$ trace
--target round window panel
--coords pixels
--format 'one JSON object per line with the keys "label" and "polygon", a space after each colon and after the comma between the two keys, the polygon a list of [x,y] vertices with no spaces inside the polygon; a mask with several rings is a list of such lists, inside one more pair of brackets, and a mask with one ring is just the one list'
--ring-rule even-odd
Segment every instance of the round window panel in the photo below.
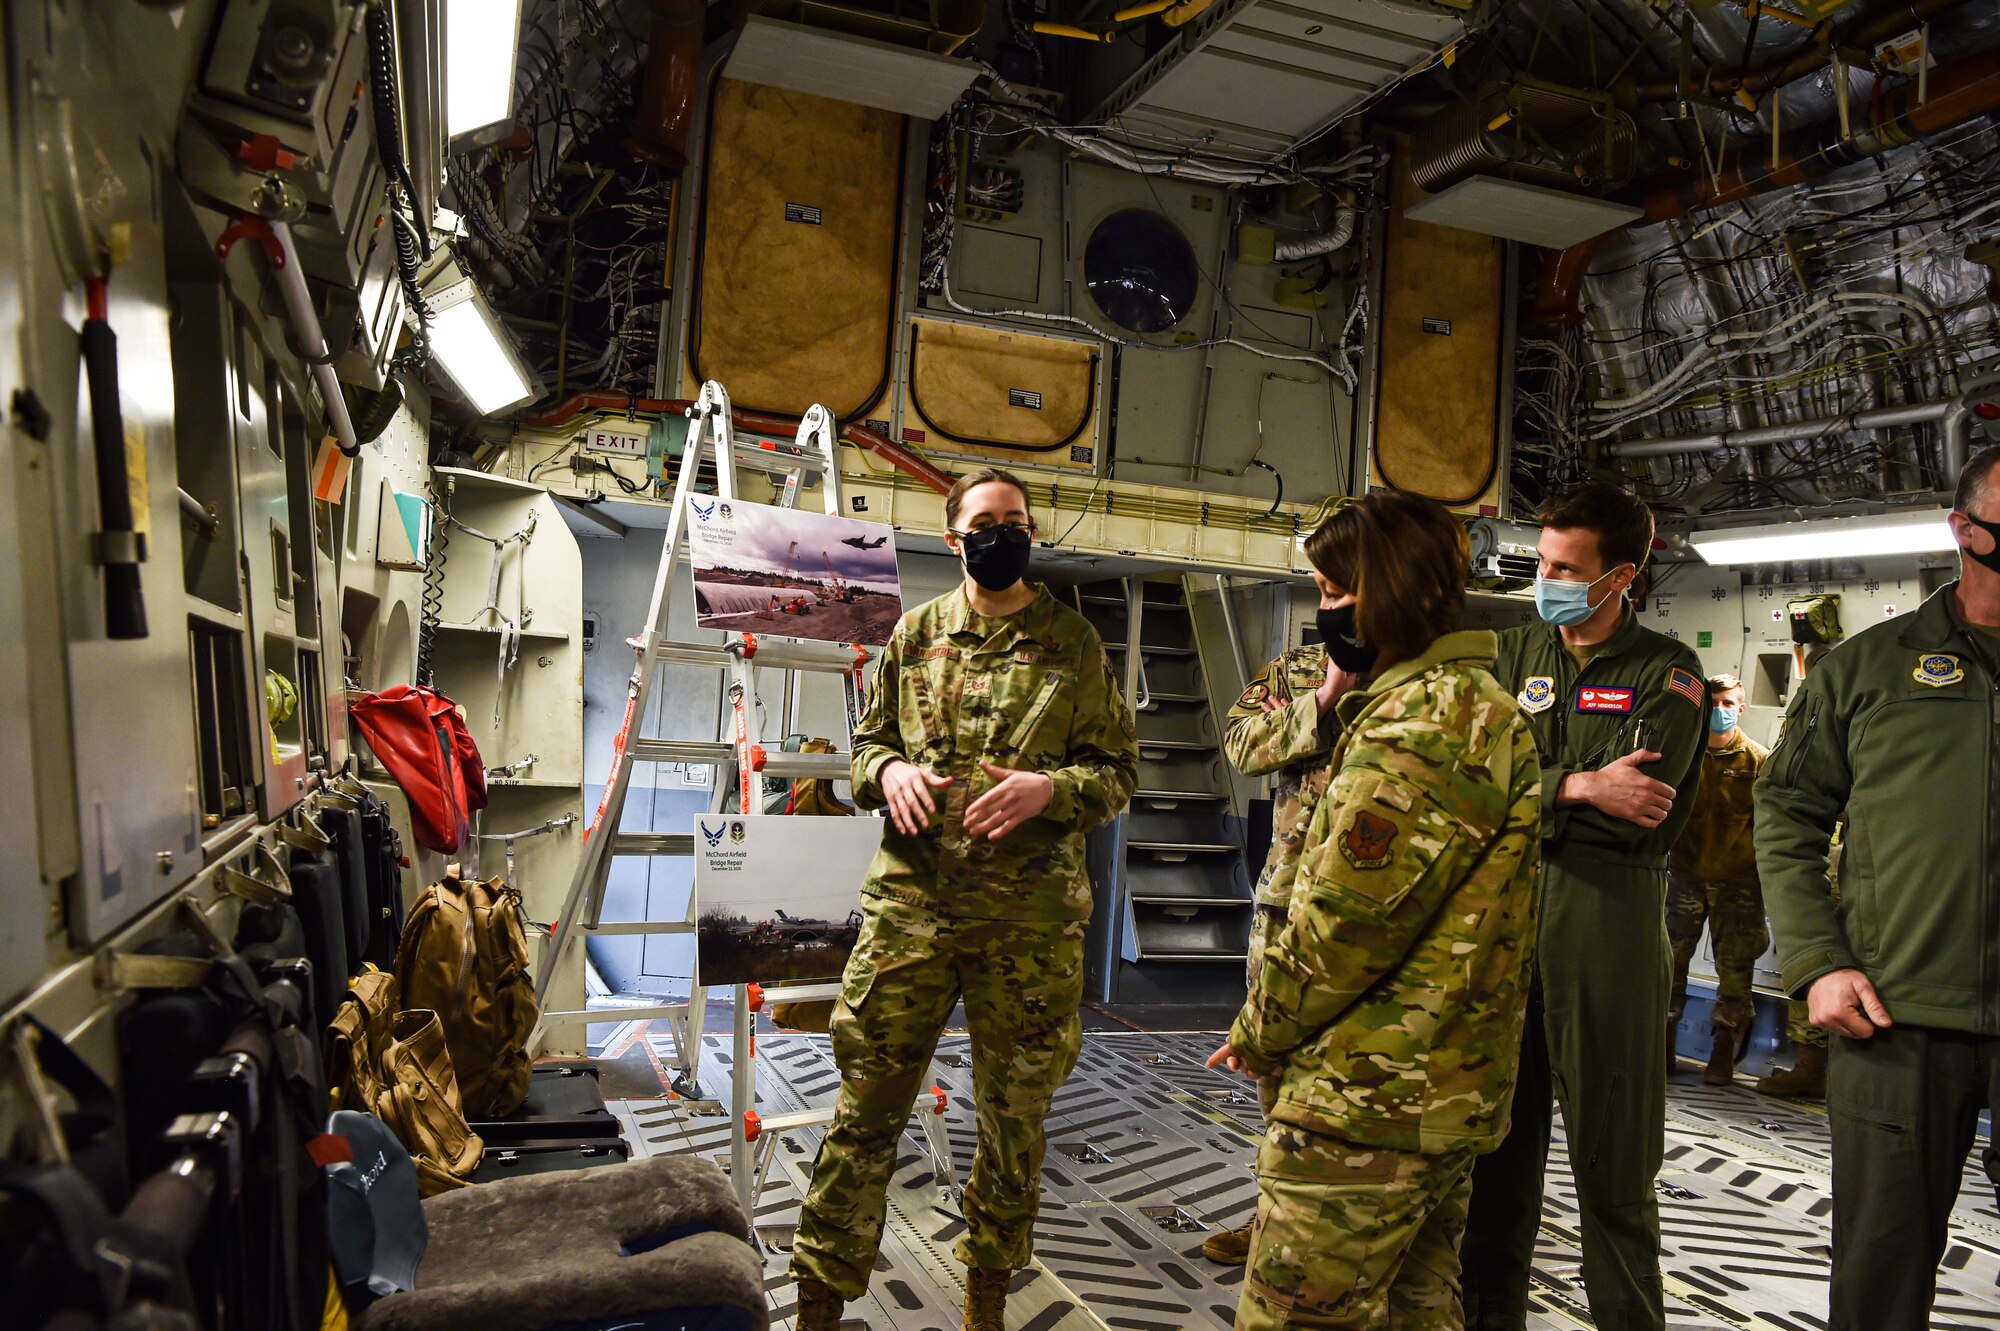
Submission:
{"label": "round window panel", "polygon": [[1108,216],[1095,229],[1086,244],[1084,263],[1085,286],[1104,316],[1122,328],[1141,334],[1160,333],[1173,327],[1189,314],[1199,289],[1200,275],[1193,249],[1181,231],[1160,214],[1142,209],[1125,209]]}

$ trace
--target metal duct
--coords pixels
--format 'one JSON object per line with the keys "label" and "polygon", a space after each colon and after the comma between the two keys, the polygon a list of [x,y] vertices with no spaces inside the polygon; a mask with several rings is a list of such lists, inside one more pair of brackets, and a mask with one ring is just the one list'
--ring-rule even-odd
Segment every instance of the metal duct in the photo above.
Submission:
{"label": "metal duct", "polygon": [[1906,81],[1883,97],[1879,113],[1867,119],[1856,115],[1851,136],[1843,137],[1838,116],[1785,138],[1792,145],[1774,153],[1768,139],[1743,144],[1725,158],[1724,168],[1713,176],[1705,173],[1642,189],[1644,209],[1652,220],[1665,220],[1774,189],[1822,178],[1838,169],[1919,140],[2000,109],[2000,48],[1992,48],[1931,71],[1921,102],[1917,80]]}
{"label": "metal duct", "polygon": [[1345,247],[1353,239],[1357,218],[1357,211],[1354,204],[1343,202],[1337,211],[1334,223],[1330,230],[1298,240],[1277,242],[1272,256],[1277,263],[1288,263],[1333,253]]}
{"label": "metal duct", "polygon": [[1946,487],[1954,485],[1967,457],[1971,408],[1975,402],[1987,400],[2000,382],[2000,373],[1986,372],[1976,376],[1955,396],[1925,403],[1904,404],[1835,416],[1785,422],[1756,428],[1661,439],[1627,441],[1609,446],[1607,453],[1616,458],[1641,460],[1689,454],[1753,448],[1817,439],[1834,430],[1873,430],[1928,423],[1941,423]]}
{"label": "metal duct", "polygon": [[1478,174],[1569,191],[1599,192],[1626,184],[1635,169],[1637,133],[1633,117],[1617,107],[1610,94],[1592,93],[1527,79],[1490,84],[1474,99],[1457,101],[1421,125],[1413,135],[1412,179],[1421,190],[1435,194]]}
{"label": "metal duct", "polygon": [[[1830,36],[1802,52],[1785,55],[1739,78],[1727,73],[1712,74],[1694,92],[1720,98],[1733,97],[1739,90],[1754,95],[1794,82],[1830,65],[1833,51],[1870,52],[1879,44],[1921,25],[1931,18],[1962,5],[1966,0],[1875,0],[1862,11],[1832,31]],[[1677,79],[1649,81],[1638,86],[1638,97],[1643,102],[1676,102],[1681,95]]]}
{"label": "metal duct", "polygon": [[686,167],[686,138],[701,70],[705,11],[704,0],[654,0],[652,25],[631,134],[624,141],[625,149],[636,157],[673,173]]}
{"label": "metal duct", "polygon": [[[1723,171],[1643,184],[1633,191],[1651,220],[1662,221],[1685,216],[1690,212],[1817,179],[1840,168],[1955,127],[2000,109],[2000,46],[1964,58],[1929,72],[1921,104],[1916,80],[1907,81],[1883,96],[1880,113],[1867,121],[1856,116],[1852,137],[1842,139],[1838,116],[1786,135],[1775,163],[1768,139],[1743,144],[1728,156]],[[1578,319],[1583,278],[1596,251],[1613,233],[1606,233],[1549,256],[1539,277],[1533,317],[1536,322],[1566,322]]]}

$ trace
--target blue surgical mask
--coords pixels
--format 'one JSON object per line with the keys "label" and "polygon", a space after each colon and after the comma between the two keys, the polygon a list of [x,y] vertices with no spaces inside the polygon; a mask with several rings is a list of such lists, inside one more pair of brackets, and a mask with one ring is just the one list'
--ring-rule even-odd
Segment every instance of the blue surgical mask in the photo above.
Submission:
{"label": "blue surgical mask", "polygon": [[1535,587],[1536,609],[1543,620],[1556,626],[1575,626],[1588,620],[1598,607],[1590,602],[1590,589],[1615,572],[1615,568],[1591,583],[1580,583],[1537,577]]}
{"label": "blue surgical mask", "polygon": [[1709,728],[1712,734],[1720,735],[1728,733],[1736,728],[1741,714],[1740,709],[1716,707],[1711,710],[1709,718]]}

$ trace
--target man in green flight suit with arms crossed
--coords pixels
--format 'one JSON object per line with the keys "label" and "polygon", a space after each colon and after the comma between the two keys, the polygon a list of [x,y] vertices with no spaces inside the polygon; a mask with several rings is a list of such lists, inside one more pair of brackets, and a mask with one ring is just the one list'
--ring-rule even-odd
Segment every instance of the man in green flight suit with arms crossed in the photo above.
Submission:
{"label": "man in green flight suit with arms crossed", "polygon": [[1664,914],[1668,854],[1693,806],[1706,736],[1708,699],[1698,659],[1688,647],[1641,625],[1625,597],[1650,554],[1654,521],[1643,503],[1619,487],[1593,482],[1543,505],[1536,601],[1542,622],[1501,632],[1495,675],[1513,694],[1534,731],[1542,765],[1543,863],[1537,962],[1509,1136],[1475,1166],[1469,1223],[1461,1254],[1466,1326],[1474,1331],[1523,1331],[1554,1099],[1561,1104],[1581,1215],[1584,1280],[1592,1318],[1600,1331],[1661,1331],[1664,1325],[1655,1180],[1664,1152],[1666,1028],[1670,966]]}
{"label": "man in green flight suit with arms crossed", "polygon": [[[1787,993],[1808,999],[1812,1024],[1830,1032],[1826,1095],[1832,1142],[1832,1257],[1828,1325],[1832,1331],[1918,1331],[1927,1326],[1967,1154],[1977,1143],[1980,1112],[2000,1106],[2000,761],[2000,449],[1988,447],[1964,466],[1948,521],[1961,556],[1961,575],[1910,615],[1876,624],[1835,647],[1804,679],[1788,706],[1784,730],[1755,788],[1757,854]],[[1837,902],[1828,876],[1830,844],[1843,809],[1846,817]],[[2000,1160],[1988,1152],[1985,1171],[2000,1185]]]}

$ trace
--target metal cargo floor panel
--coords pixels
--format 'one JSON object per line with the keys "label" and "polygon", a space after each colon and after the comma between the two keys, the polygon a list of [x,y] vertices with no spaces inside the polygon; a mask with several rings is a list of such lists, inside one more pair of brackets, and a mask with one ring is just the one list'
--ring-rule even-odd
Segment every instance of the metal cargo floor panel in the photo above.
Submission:
{"label": "metal cargo floor panel", "polygon": [[1278,157],[1423,61],[1461,33],[1461,23],[1447,11],[1412,0],[1224,0],[1182,30],[1178,41],[1150,59],[1092,118],[1114,120],[1132,133],[1153,135],[1263,160]]}
{"label": "metal cargo floor panel", "polygon": [[[1251,1173],[1261,1119],[1247,1083],[1200,1067],[1219,1034],[1093,1032],[1052,1110],[1042,1212],[1036,1224],[1037,1266],[1017,1276],[1007,1319],[1016,1331],[1220,1329],[1230,1327],[1243,1272],[1205,1261],[1199,1250],[1206,1233],[1249,1218],[1257,1196]],[[1828,1121],[1818,1109],[1757,1096],[1746,1087],[1701,1087],[1690,1064],[1672,1083],[1662,1188],[1663,1264],[1670,1331],[1807,1330],[1823,1326],[1830,1199]],[[880,1331],[944,1331],[958,1324],[963,1272],[950,1252],[963,1221],[936,1208],[929,1164],[913,1127],[894,1170],[885,1242],[868,1298],[847,1308],[848,1324]],[[1938,1291],[1937,1326],[2000,1329],[2000,1215],[1982,1171],[1969,1162]],[[1529,1326],[1539,1331],[1592,1327],[1581,1287],[1574,1186],[1559,1128],[1551,1155]],[[830,1104],[839,1083],[824,1036],[766,1035],[759,1038],[761,1110],[773,1113]],[[642,1152],[687,1151],[727,1158],[728,1119],[693,1116],[681,1102],[623,1101],[617,1105]],[[963,1181],[974,1150],[968,1038],[955,1032],[942,1039],[930,1073],[951,1094],[947,1122],[956,1170]],[[794,1222],[820,1135],[814,1130],[780,1146],[756,1219],[781,1233]],[[772,1251],[766,1269],[775,1326],[789,1324],[795,1304],[783,1251]],[[704,1048],[704,1084],[727,1087],[730,1040],[710,1035]]]}

